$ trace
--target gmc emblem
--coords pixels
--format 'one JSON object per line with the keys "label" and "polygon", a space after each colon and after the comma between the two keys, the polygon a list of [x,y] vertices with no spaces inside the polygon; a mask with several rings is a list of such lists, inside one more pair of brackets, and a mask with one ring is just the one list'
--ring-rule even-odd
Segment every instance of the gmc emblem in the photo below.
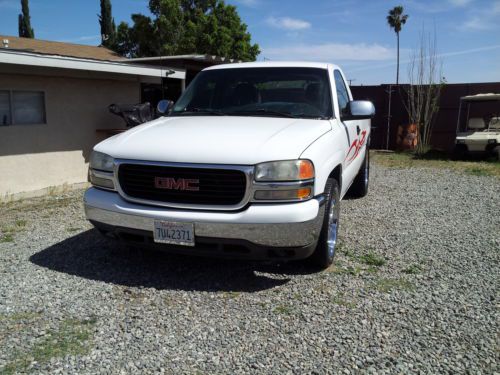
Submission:
{"label": "gmc emblem", "polygon": [[181,178],[177,179],[169,177],[155,177],[155,188],[162,189],[171,190],[194,191],[199,191],[199,179],[185,179]]}

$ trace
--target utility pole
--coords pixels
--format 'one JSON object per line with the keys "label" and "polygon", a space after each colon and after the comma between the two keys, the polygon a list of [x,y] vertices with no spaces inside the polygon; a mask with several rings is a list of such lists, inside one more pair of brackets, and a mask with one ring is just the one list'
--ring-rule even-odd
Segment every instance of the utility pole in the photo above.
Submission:
{"label": "utility pole", "polygon": [[356,81],[356,79],[348,79],[349,83],[349,86],[351,86],[353,81]]}
{"label": "utility pole", "polygon": [[392,95],[393,90],[392,88],[392,84],[389,85],[389,90],[385,92],[389,94],[388,112],[387,119],[387,127],[386,146],[386,150],[389,150],[390,130],[391,121],[392,117],[391,113]]}

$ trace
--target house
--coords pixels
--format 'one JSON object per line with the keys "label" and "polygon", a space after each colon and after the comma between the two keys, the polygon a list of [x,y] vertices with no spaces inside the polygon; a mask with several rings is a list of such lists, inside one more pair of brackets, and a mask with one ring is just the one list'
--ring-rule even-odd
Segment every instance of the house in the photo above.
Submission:
{"label": "house", "polygon": [[170,100],[176,101],[184,90],[200,71],[210,66],[229,63],[242,62],[236,60],[212,55],[196,54],[190,55],[183,55],[163,56],[147,57],[127,59],[123,59],[122,61],[134,64],[161,67],[164,69],[176,68],[185,70],[186,73],[185,80],[176,80],[169,78],[164,79],[163,85],[153,84],[142,84],[142,100],[155,103],[160,99],[164,97]]}
{"label": "house", "polygon": [[48,188],[83,183],[87,180],[87,170],[89,157],[92,147],[111,132],[125,129],[125,122],[108,112],[108,105],[114,103],[137,103],[143,100],[145,87],[153,86],[160,87],[168,75],[168,82],[175,82],[177,87],[185,87],[186,70],[181,67],[168,68],[125,61],[122,57],[105,48],[0,35],[0,198],[35,195],[43,194]]}

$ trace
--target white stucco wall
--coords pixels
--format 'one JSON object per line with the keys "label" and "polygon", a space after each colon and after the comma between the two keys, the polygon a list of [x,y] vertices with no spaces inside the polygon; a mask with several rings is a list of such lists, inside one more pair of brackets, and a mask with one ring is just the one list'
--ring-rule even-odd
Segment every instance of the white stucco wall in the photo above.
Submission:
{"label": "white stucco wall", "polygon": [[85,182],[87,178],[87,170],[89,154],[92,148],[104,136],[96,133],[96,129],[109,128],[125,128],[122,120],[108,112],[107,106],[112,103],[134,103],[140,101],[140,83],[138,79],[109,79],[104,75],[83,77],[81,73],[79,78],[66,76],[54,72],[54,75],[37,75],[4,73],[0,65],[0,90],[32,90],[45,92],[46,124],[0,126],[0,199],[14,194],[34,192],[50,187]]}

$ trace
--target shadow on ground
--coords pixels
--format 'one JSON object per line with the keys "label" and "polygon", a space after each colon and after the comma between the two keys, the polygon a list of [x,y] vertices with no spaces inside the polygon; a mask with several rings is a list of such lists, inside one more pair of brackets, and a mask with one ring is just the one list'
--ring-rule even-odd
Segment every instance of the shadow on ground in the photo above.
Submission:
{"label": "shadow on ground", "polygon": [[120,243],[104,238],[95,230],[89,230],[58,243],[31,256],[30,261],[36,265],[60,272],[92,280],[132,287],[145,287],[149,288],[192,291],[230,291],[253,292],[269,289],[288,283],[292,274],[307,274],[314,271],[297,262],[279,264],[206,258],[168,254],[164,252],[135,249],[130,249]]}

